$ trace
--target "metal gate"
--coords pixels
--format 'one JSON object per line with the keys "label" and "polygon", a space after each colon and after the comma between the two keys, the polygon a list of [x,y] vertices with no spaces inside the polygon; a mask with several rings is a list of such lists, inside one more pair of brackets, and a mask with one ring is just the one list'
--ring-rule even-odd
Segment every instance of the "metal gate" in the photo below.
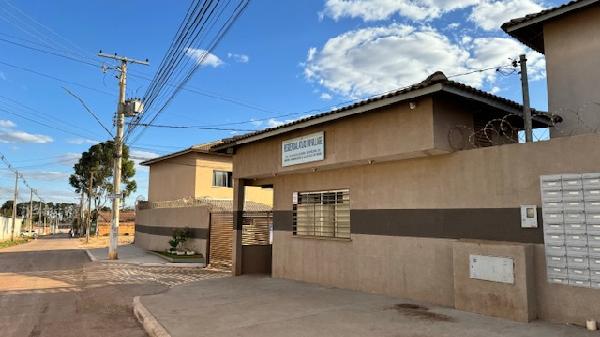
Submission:
{"label": "metal gate", "polygon": [[222,267],[231,267],[232,263],[232,251],[233,217],[232,212],[225,212],[221,213],[211,213],[209,241],[209,253],[208,262],[211,266]]}
{"label": "metal gate", "polygon": [[267,245],[271,244],[272,218],[272,212],[259,212],[252,211],[248,212],[244,212],[243,218],[242,235],[242,245]]}

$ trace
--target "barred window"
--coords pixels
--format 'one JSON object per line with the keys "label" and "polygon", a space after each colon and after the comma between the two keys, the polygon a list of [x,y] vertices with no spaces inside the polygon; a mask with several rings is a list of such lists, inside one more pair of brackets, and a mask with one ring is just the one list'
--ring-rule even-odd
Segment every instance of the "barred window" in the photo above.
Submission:
{"label": "barred window", "polygon": [[349,190],[344,190],[315,192],[299,192],[297,196],[297,201],[293,206],[293,234],[299,236],[329,237],[332,238],[350,238],[350,213]]}

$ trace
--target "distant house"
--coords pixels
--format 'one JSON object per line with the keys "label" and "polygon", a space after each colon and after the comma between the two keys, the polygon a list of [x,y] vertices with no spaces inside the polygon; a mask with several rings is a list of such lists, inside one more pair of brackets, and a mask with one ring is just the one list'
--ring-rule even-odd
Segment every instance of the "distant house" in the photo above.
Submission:
{"label": "distant house", "polygon": [[549,112],[562,116],[564,121],[550,132],[552,137],[556,137],[597,132],[600,128],[600,68],[600,0],[576,0],[560,6],[512,20],[502,25],[503,30],[531,48],[545,55],[547,76]]}
{"label": "distant house", "polygon": [[[133,236],[135,232],[135,210],[121,210],[120,214],[119,229],[119,235]],[[99,236],[107,236],[110,234],[110,230],[112,221],[112,211],[99,211],[97,221],[97,230]]]}
{"label": "distant house", "polygon": [[[210,152],[209,148],[216,143],[198,145],[140,163],[149,167],[148,201],[138,203],[136,213],[135,244],[147,250],[162,251],[169,247],[168,242],[175,228],[189,227],[193,237],[186,243],[187,247],[203,254],[211,264],[231,265],[231,248],[233,218],[231,212],[233,208],[233,176],[232,159],[231,155]],[[251,187],[247,189],[248,198],[245,206],[256,212],[254,222],[261,223],[261,230],[247,239],[258,244],[269,243],[271,211],[273,201],[272,188]]]}

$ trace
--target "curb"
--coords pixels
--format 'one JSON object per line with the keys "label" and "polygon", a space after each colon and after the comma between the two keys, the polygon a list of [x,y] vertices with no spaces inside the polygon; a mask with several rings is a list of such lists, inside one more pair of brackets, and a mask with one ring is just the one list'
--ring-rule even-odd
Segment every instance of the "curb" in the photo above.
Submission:
{"label": "curb", "polygon": [[97,262],[97,258],[88,250],[90,249],[85,249],[85,251],[87,255],[90,260],[90,261],[95,262]]}
{"label": "curb", "polygon": [[145,267],[164,267],[185,268],[202,268],[206,267],[204,263],[174,263],[142,262],[136,262],[117,260],[100,260],[99,263],[114,264],[124,264],[140,266]]}
{"label": "curb", "polygon": [[133,300],[133,312],[137,320],[138,320],[150,337],[172,337],[167,331],[140,301],[140,296],[136,296]]}

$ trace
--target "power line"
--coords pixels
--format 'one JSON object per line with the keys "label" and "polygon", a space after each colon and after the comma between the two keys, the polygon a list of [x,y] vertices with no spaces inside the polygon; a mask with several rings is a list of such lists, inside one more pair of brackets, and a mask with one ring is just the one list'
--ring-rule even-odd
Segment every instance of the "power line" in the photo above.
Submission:
{"label": "power line", "polygon": [[[21,107],[17,109],[23,113],[31,114],[25,111],[25,109],[29,110],[35,113],[34,117],[28,117],[16,112],[10,110],[15,109],[15,107],[8,105],[4,102],[0,102],[3,103],[5,108],[0,108],[0,110],[4,112],[18,117],[36,124],[68,134],[76,136],[85,139],[89,138],[89,134],[85,135],[77,132],[65,129],[49,123],[54,123],[59,122],[69,127],[80,129],[81,128],[52,116],[48,117],[49,115],[25,105],[20,102],[10,98],[0,95],[0,99],[8,100]],[[45,120],[47,122],[40,121],[39,119]]]}
{"label": "power line", "polygon": [[75,82],[70,81],[62,79],[46,73],[41,72],[25,67],[19,66],[0,60],[0,64],[16,69],[28,72],[43,77],[47,78],[66,84],[74,85],[106,95],[113,97],[115,96],[108,92]]}
{"label": "power line", "polygon": [[[197,39],[204,33],[211,32],[231,2],[227,3],[210,23],[211,18],[217,10],[218,5],[211,7],[213,1],[208,1],[196,15],[195,19],[190,25],[191,14],[186,23],[187,30],[182,34],[184,27],[177,33],[179,44],[173,43],[167,55],[163,60],[170,60],[161,64],[170,64],[167,68],[161,67],[143,98],[147,109],[145,113],[133,121],[137,123],[143,122],[151,125],[171,102],[176,95],[203,63],[206,58],[220,42],[248,4],[248,0],[239,2],[230,15],[217,30],[216,34],[206,47],[202,48],[202,39],[197,43]],[[151,115],[152,105],[155,99],[161,97],[161,90],[174,74],[177,79],[182,72],[184,75],[172,91],[163,91],[162,96],[166,98],[153,115]],[[195,51],[202,51],[200,57],[196,56],[194,60],[189,54],[193,45]],[[183,71],[192,58],[195,62],[189,70]],[[127,139],[132,133],[136,127],[134,126],[128,130]],[[145,129],[136,136],[133,142],[138,141]],[[193,10],[187,13],[195,13],[198,3]],[[185,56],[184,66],[179,66]],[[207,23],[209,27],[205,29]],[[189,32],[192,36],[188,37]],[[185,40],[186,44],[182,45]]]}
{"label": "power line", "polygon": [[133,124],[128,122],[128,125],[140,126],[145,127],[161,128],[176,129],[195,129],[206,130],[229,131],[245,131],[249,132],[252,131],[256,131],[253,129],[248,129],[228,128],[208,127],[202,126],[198,126],[190,125],[192,126],[184,125],[165,125],[157,124],[141,123]]}
{"label": "power line", "polygon": [[65,87],[63,85],[63,89],[69,94],[78,100],[82,105],[92,116],[103,129],[108,133],[111,138],[114,137],[110,130],[105,126],[95,112],[92,111],[88,106],[83,99]]}

